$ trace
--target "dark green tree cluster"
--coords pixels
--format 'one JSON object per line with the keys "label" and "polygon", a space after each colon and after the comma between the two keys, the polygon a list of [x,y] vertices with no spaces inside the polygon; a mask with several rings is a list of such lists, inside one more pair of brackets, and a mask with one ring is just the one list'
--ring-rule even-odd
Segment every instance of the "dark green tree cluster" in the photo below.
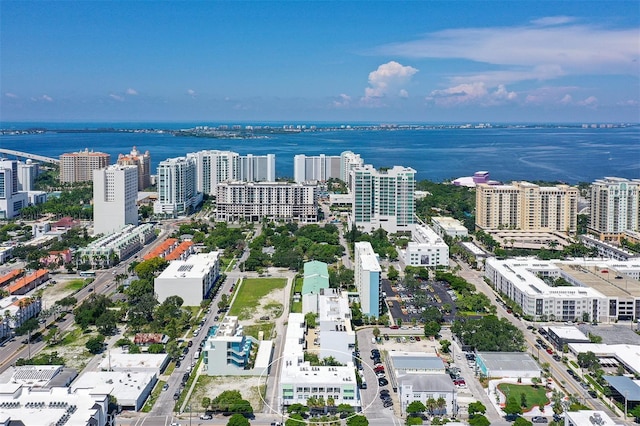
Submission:
{"label": "dark green tree cluster", "polygon": [[[338,256],[342,255],[343,249],[338,240],[338,229],[333,224],[323,227],[313,224],[298,228],[296,223],[289,223],[282,225],[276,225],[272,223],[268,223],[263,226],[263,232],[250,243],[250,255],[244,264],[245,270],[257,270],[264,267],[273,266],[289,268],[295,270],[301,269],[305,261],[316,260],[330,264],[335,262]],[[275,251],[271,256],[263,252],[263,247],[273,247]]]}
{"label": "dark green tree cluster", "polygon": [[486,312],[495,313],[496,309],[489,299],[485,294],[477,292],[475,286],[467,282],[465,279],[448,272],[436,271],[436,280],[448,282],[451,287],[458,295],[458,299],[456,303],[459,310],[473,312]]}
{"label": "dark green tree cluster", "polygon": [[348,269],[342,264],[338,267],[328,267],[329,277],[329,283],[331,288],[341,288],[346,289],[354,283],[354,273],[353,269]]}
{"label": "dark green tree cluster", "polygon": [[[253,409],[248,401],[243,399],[239,391],[235,390],[228,390],[223,392],[210,401],[210,406],[204,409],[211,408],[212,411],[226,413],[237,413],[247,415],[253,414]],[[203,403],[205,402],[203,398]]]}
{"label": "dark green tree cluster", "polygon": [[117,327],[118,316],[114,311],[109,309],[114,303],[104,295],[93,294],[88,298],[79,306],[74,310],[75,322],[84,330],[91,326],[97,326],[100,331],[109,334]]}
{"label": "dark green tree cluster", "polygon": [[48,213],[55,215],[57,219],[65,216],[69,216],[75,219],[93,219],[93,209],[90,203],[93,197],[93,189],[91,183],[75,187],[70,190],[61,192],[59,197],[50,197],[45,203],[26,207],[21,210],[21,217],[25,219],[34,220]]}
{"label": "dark green tree cluster", "polygon": [[506,318],[498,319],[495,315],[491,315],[472,321],[455,321],[451,329],[465,345],[469,345],[480,351],[497,352],[501,351],[508,352],[515,352],[522,351],[524,347],[524,337],[522,331],[509,322]]}
{"label": "dark green tree cluster", "polygon": [[100,334],[96,336],[91,338],[87,341],[85,347],[86,345],[87,350],[92,354],[96,354],[100,353],[104,350],[104,346],[105,336]]}
{"label": "dark green tree cluster", "polygon": [[416,200],[415,210],[417,215],[429,222],[431,217],[444,215],[451,216],[461,221],[470,230],[475,229],[475,221],[473,214],[475,207],[475,190],[465,187],[456,186],[446,183],[439,183],[426,180],[416,183],[416,190],[425,191],[429,192],[429,196]]}
{"label": "dark green tree cluster", "polygon": [[389,238],[388,233],[382,228],[378,228],[370,234],[359,232],[358,230],[354,242],[366,241],[370,242],[373,249],[381,258],[387,258],[391,260],[397,260],[398,254],[394,244]]}
{"label": "dark green tree cluster", "polygon": [[[209,251],[218,250],[222,250],[225,252],[225,256],[239,255],[245,248],[247,243],[246,243],[244,235],[245,230],[241,228],[229,228],[226,222],[217,222],[215,226],[208,229],[208,234],[203,241]],[[199,232],[204,232],[202,227]]]}

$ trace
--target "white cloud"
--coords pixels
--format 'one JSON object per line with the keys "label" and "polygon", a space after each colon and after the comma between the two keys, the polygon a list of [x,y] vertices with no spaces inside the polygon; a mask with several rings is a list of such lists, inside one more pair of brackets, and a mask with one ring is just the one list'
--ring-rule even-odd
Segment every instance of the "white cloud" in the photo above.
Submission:
{"label": "white cloud", "polygon": [[639,104],[638,100],[628,99],[629,100],[622,101],[618,103],[618,105],[623,106],[632,106],[634,107],[639,105]]}
{"label": "white cloud", "polygon": [[126,90],[126,94],[129,95],[135,96],[139,94],[138,93],[135,89],[131,88],[129,88]]}
{"label": "white cloud", "polygon": [[19,97],[15,94],[10,92],[6,92],[5,95],[6,97],[16,99]]}
{"label": "white cloud", "polygon": [[124,97],[116,94],[111,93],[113,94],[109,94],[109,97],[117,101],[123,102],[125,100]]}
{"label": "white cloud", "polygon": [[576,20],[574,17],[564,16],[553,16],[549,17],[545,17],[537,19],[531,21],[532,24],[539,26],[552,26],[565,24],[573,22]]}
{"label": "white cloud", "polygon": [[576,24],[571,17],[549,17],[537,19],[533,24],[507,27],[465,28],[445,30],[426,34],[423,38],[407,42],[389,44],[376,48],[376,53],[411,58],[448,58],[465,59],[477,62],[504,66],[521,73],[521,78],[539,78],[538,75],[554,78],[554,74],[591,74],[595,72],[606,74],[623,74],[638,75],[640,53],[638,49],[639,28],[626,29],[622,28],[612,29],[597,25]]}
{"label": "white cloud", "polygon": [[369,73],[369,87],[365,88],[365,95],[362,101],[366,104],[370,104],[374,105],[379,103],[379,99],[388,96],[397,96],[408,97],[408,92],[402,86],[406,84],[411,80],[412,76],[418,72],[418,69],[408,66],[404,66],[395,61],[391,61],[381,65],[376,70]]}
{"label": "white cloud", "polygon": [[476,82],[470,84],[466,83],[445,89],[432,91],[429,97],[425,98],[428,100],[433,101],[437,104],[443,106],[452,106],[471,103],[477,101],[486,96],[488,92],[483,82]]}
{"label": "white cloud", "polygon": [[338,108],[342,107],[346,107],[350,105],[352,100],[351,96],[350,96],[346,94],[340,94],[336,100],[333,100],[332,104],[333,106]]}
{"label": "white cloud", "polygon": [[561,104],[563,104],[567,105],[572,104],[573,100],[572,96],[570,94],[566,94],[560,101]]}
{"label": "white cloud", "polygon": [[502,84],[498,86],[498,87],[491,95],[492,98],[496,100],[509,100],[509,101],[513,100],[517,98],[517,93],[512,91],[511,92],[507,91],[506,87]]}
{"label": "white cloud", "polygon": [[41,99],[48,102],[53,102],[53,98],[45,94],[41,96]]}
{"label": "white cloud", "polygon": [[192,97],[195,98],[196,96],[197,95],[195,90],[191,89],[187,89],[187,94]]}
{"label": "white cloud", "polygon": [[594,96],[590,96],[585,99],[576,103],[579,105],[591,108],[596,108],[598,103],[598,99]]}

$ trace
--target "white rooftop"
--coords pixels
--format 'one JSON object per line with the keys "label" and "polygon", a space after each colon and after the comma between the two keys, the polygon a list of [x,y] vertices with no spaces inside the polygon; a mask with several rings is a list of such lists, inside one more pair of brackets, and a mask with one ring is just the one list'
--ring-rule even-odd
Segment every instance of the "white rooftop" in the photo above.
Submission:
{"label": "white rooftop", "polygon": [[575,425],[596,426],[622,426],[622,423],[618,423],[609,417],[608,414],[603,411],[583,410],[575,411],[565,412],[565,416]]}
{"label": "white rooftop", "polygon": [[130,371],[132,372],[117,371],[105,372],[85,372],[75,380],[71,386],[74,391],[81,389],[102,389],[111,394],[118,400],[119,404],[127,406],[133,406],[150,382],[154,380],[156,376],[153,372]]}
{"label": "white rooftop", "polygon": [[564,339],[577,339],[582,340],[589,341],[588,337],[576,327],[572,326],[552,326],[547,329],[554,332],[559,338]]}
{"label": "white rooftop", "polygon": [[416,225],[412,233],[412,238],[415,243],[433,245],[431,246],[448,247],[444,241],[437,233],[427,226],[420,225]]}
{"label": "white rooftop", "polygon": [[185,260],[176,260],[171,262],[158,278],[166,279],[177,278],[199,278],[208,273],[215,265],[219,257],[219,252],[215,251],[214,252],[194,254],[190,256]]}
{"label": "white rooftop", "polygon": [[475,244],[471,242],[461,242],[462,245],[468,250],[472,253],[477,256],[485,255],[485,252],[479,247]]}
{"label": "white rooftop", "polygon": [[146,353],[142,354],[118,353],[111,350],[108,355],[101,362],[98,368],[103,371],[144,371],[146,370],[155,372],[159,374],[160,370],[168,360],[168,354],[152,354]]}
{"label": "white rooftop", "polygon": [[[64,387],[42,388],[30,388],[17,384],[0,384],[0,424],[11,424],[8,422],[21,422],[25,425],[43,425],[54,424],[66,415],[70,416],[64,426],[86,426],[92,417],[99,418],[106,415],[109,394],[96,392],[90,389],[77,390],[72,392],[70,388]],[[20,404],[15,408],[9,408],[11,404]],[[100,408],[95,408],[97,403]]]}
{"label": "white rooftop", "polygon": [[583,343],[569,343],[568,345],[571,351],[577,354],[581,353],[592,352],[599,357],[613,357],[625,365],[629,369],[636,374],[640,374],[640,345],[620,344],[615,344],[611,345],[605,344]]}
{"label": "white rooftop", "polygon": [[273,341],[271,340],[259,341],[258,351],[255,360],[254,365],[254,369],[258,370],[262,368],[265,372],[265,376],[271,362],[271,356],[273,349]]}

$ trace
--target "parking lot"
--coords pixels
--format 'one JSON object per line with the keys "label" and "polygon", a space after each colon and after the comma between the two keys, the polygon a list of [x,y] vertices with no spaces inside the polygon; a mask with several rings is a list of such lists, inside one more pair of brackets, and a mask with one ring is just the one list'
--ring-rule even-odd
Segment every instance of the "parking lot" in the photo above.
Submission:
{"label": "parking lot", "polygon": [[[386,295],[386,299],[391,315],[395,319],[401,319],[402,323],[413,323],[413,321],[422,322],[421,314],[424,307],[433,306],[437,307],[443,314],[445,322],[453,322],[456,315],[456,307],[453,291],[449,289],[447,282],[437,281],[421,281],[420,288],[413,293],[400,284],[394,285],[388,280],[382,279],[382,290]],[[442,312],[442,306],[446,304],[451,307],[451,312]]]}

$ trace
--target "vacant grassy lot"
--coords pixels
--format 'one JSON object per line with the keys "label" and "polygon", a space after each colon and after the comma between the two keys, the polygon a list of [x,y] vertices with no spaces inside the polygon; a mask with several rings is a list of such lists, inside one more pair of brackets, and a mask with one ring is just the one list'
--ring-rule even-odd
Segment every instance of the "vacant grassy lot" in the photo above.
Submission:
{"label": "vacant grassy lot", "polygon": [[80,289],[84,287],[85,283],[85,279],[76,279],[69,281],[65,286],[65,290],[74,291],[80,290]]}
{"label": "vacant grassy lot", "polygon": [[530,411],[535,406],[545,405],[549,403],[549,400],[546,395],[546,388],[542,386],[536,387],[528,385],[521,385],[505,383],[500,383],[497,387],[507,398],[514,397],[519,404],[521,401],[521,394],[524,393],[526,397],[526,407],[522,407],[524,412]]}
{"label": "vacant grassy lot", "polygon": [[259,332],[263,330],[263,339],[268,340],[272,338],[272,334],[275,328],[275,324],[270,322],[266,322],[264,323],[244,326],[244,331],[245,335],[249,335],[255,337],[253,338],[259,339]]}
{"label": "vacant grassy lot", "polygon": [[281,289],[286,286],[287,280],[279,278],[252,278],[246,279],[237,291],[237,295],[228,315],[238,316],[240,320],[251,318],[255,309],[259,306],[261,299],[275,289]]}

